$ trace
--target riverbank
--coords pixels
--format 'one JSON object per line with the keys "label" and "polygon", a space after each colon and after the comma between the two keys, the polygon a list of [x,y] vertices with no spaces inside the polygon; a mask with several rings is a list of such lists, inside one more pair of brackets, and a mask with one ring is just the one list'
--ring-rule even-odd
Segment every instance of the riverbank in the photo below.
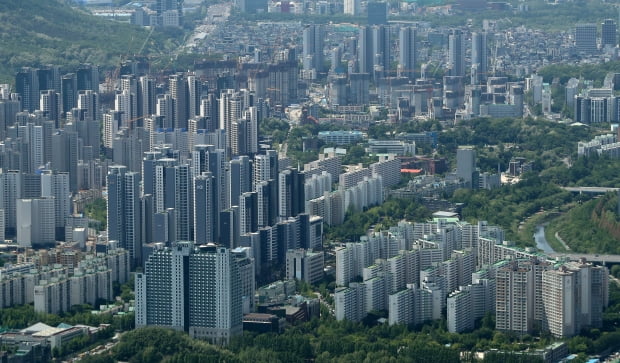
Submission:
{"label": "riverbank", "polygon": [[[554,211],[542,211],[531,216],[522,221],[519,228],[519,238],[524,245],[530,247],[536,247],[545,250],[539,247],[535,236],[538,231],[538,226],[546,226],[553,220],[561,215],[561,213]],[[549,235],[547,228],[543,228],[544,233],[541,237],[545,239],[546,244],[549,246],[548,250],[563,252],[565,250],[562,245],[553,235],[554,234]]]}
{"label": "riverbank", "polygon": [[545,225],[543,224],[541,225],[537,225],[534,232],[533,237],[536,243],[536,247],[541,250],[545,253],[549,254],[551,253],[555,253],[555,251],[549,244],[546,238],[545,233]]}

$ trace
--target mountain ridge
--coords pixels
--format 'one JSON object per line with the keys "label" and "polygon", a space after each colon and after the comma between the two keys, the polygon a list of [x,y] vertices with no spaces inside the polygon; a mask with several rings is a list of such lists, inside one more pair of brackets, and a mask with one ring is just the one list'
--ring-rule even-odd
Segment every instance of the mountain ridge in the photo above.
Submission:
{"label": "mountain ridge", "polygon": [[[59,64],[67,72],[72,67],[81,63],[92,63],[108,69],[117,65],[120,58],[138,50],[149,36],[149,30],[142,27],[100,18],[78,8],[72,7],[62,0],[21,0],[0,2],[0,75],[0,83],[14,83],[14,73],[20,68],[26,66],[36,67],[47,64]],[[155,31],[145,45],[144,54],[164,48],[166,42],[164,34]]]}

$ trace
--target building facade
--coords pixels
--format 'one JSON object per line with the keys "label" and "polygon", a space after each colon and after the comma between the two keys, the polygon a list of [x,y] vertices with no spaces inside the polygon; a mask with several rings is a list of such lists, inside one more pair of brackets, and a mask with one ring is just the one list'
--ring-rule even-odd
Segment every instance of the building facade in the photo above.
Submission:
{"label": "building facade", "polygon": [[226,344],[231,337],[242,334],[242,288],[239,267],[235,258],[228,249],[210,244],[197,247],[191,242],[177,242],[170,248],[165,248],[155,251],[149,258],[145,266],[145,272],[136,274],[136,327],[151,325],[163,326],[188,332],[191,337],[205,339],[218,344]]}

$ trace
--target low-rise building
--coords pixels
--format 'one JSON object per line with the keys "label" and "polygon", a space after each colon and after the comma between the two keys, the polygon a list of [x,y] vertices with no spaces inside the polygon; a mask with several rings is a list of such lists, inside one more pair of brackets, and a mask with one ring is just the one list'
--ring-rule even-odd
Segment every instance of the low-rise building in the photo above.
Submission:
{"label": "low-rise building", "polygon": [[288,250],[286,256],[286,279],[296,279],[305,281],[311,284],[313,284],[319,281],[323,278],[324,258],[323,251],[313,252],[303,249],[297,249],[293,250]]}

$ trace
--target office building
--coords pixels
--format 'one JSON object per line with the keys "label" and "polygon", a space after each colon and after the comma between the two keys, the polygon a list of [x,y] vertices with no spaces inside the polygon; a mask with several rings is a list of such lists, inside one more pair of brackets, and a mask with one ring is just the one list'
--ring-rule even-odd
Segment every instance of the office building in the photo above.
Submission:
{"label": "office building", "polygon": [[241,290],[243,310],[243,314],[248,314],[255,311],[255,292],[256,288],[255,267],[254,259],[252,256],[252,250],[248,247],[238,247],[230,251],[236,260],[239,270]]}
{"label": "office building", "polygon": [[372,28],[369,26],[361,26],[358,31],[357,54],[358,73],[373,74],[373,60],[374,58],[373,49]]}
{"label": "office building", "polygon": [[41,197],[53,198],[54,202],[55,218],[55,230],[56,240],[64,240],[65,228],[67,220],[71,213],[71,194],[69,184],[69,173],[63,173],[55,172],[48,170],[43,170],[40,175],[41,185]]}
{"label": "office building", "polygon": [[90,64],[82,64],[77,67],[76,74],[77,90],[88,90],[96,92],[100,91],[99,90],[99,81],[100,83],[99,74],[99,70],[98,66]]}
{"label": "office building", "polygon": [[323,65],[324,61],[323,52],[325,35],[323,25],[307,25],[303,31],[303,50],[302,57],[304,70],[311,70],[313,69],[317,72],[323,72]]}
{"label": "office building", "polygon": [[129,251],[132,266],[140,266],[142,263],[142,248],[140,198],[140,174],[127,171],[127,167],[123,166],[111,166],[108,168],[107,185],[108,189],[107,226],[109,239],[118,241],[120,246]]}
{"label": "office building", "polygon": [[213,180],[212,174],[209,172],[203,172],[202,174],[194,177],[193,184],[194,196],[193,200],[194,210],[194,240],[197,245],[204,244],[210,242],[214,242],[214,238],[213,227],[215,220],[213,216],[214,211],[212,207],[212,202],[214,197],[212,184]]}
{"label": "office building", "polygon": [[417,61],[416,46],[416,28],[412,27],[402,27],[399,31],[399,75],[403,77],[407,77],[411,79],[415,79],[415,70]]}
{"label": "office building", "polygon": [[242,334],[242,287],[237,259],[228,249],[211,244],[196,247],[192,242],[177,242],[171,247],[154,251],[146,263],[144,273],[136,273],[136,327],[152,325],[167,327],[188,332],[191,337],[208,340],[217,344],[225,344],[234,336]]}
{"label": "office building", "polygon": [[60,126],[59,121],[60,123],[61,114],[60,109],[61,105],[60,100],[60,94],[52,90],[45,90],[40,92],[39,106],[39,110],[43,111],[45,117],[50,120],[54,121],[54,125],[57,129]]}
{"label": "office building", "polygon": [[258,227],[272,226],[276,223],[278,214],[278,197],[277,188],[278,184],[275,180],[269,179],[271,180],[260,182],[254,186],[257,194],[257,219]]}
{"label": "office building", "polygon": [[305,192],[304,181],[305,177],[304,173],[291,168],[281,171],[278,176],[278,207],[279,217],[282,218],[294,217],[305,211]]}
{"label": "office building", "polygon": [[189,110],[190,102],[189,97],[188,78],[183,72],[169,76],[169,90],[171,98],[174,100],[174,118],[173,127],[178,128],[187,129],[188,123],[190,116]]}
{"label": "office building", "polygon": [[601,45],[604,49],[607,46],[614,48],[617,44],[617,25],[615,21],[611,19],[606,19],[602,24],[602,30]]}
{"label": "office building", "polygon": [[21,110],[21,102],[17,100],[5,99],[0,99],[0,137],[4,140],[7,135],[7,128],[11,126],[15,123],[16,116]]}
{"label": "office building", "polygon": [[369,100],[370,94],[369,90],[370,82],[370,75],[367,73],[349,73],[349,95],[348,103],[351,105],[365,105],[369,104]]}
{"label": "office building", "polygon": [[594,54],[597,50],[597,28],[596,24],[577,24],[575,28],[575,45],[578,52],[582,52],[588,54]]}
{"label": "office building", "polygon": [[449,35],[448,44],[448,48],[449,76],[459,76],[461,77],[465,75],[465,50],[463,46],[463,41],[462,34],[460,30],[452,30]]}
{"label": "office building", "polygon": [[388,8],[388,4],[386,2],[370,1],[367,3],[368,19],[368,25],[372,26],[373,25],[387,25]]}
{"label": "office building", "polygon": [[54,197],[48,198],[16,199],[17,240],[17,244],[22,247],[47,247],[55,245],[55,218]]}
{"label": "office building", "polygon": [[98,94],[96,91],[88,90],[78,90],[77,108],[84,111],[83,119],[91,121],[98,121],[101,119],[100,106]]}
{"label": "office building", "polygon": [[156,104],[157,100],[156,89],[156,81],[153,77],[147,76],[142,76],[138,78],[137,89],[137,111],[139,117],[146,117],[152,115],[156,113]]}
{"label": "office building", "polygon": [[77,78],[75,73],[69,73],[61,76],[61,97],[62,105],[61,110],[64,115],[72,109],[77,107],[77,99],[78,91]]}
{"label": "office building", "polygon": [[241,12],[246,13],[250,13],[250,14],[262,12],[267,12],[268,5],[266,0],[240,0],[239,5]]}
{"label": "office building", "polygon": [[231,89],[221,91],[219,102],[219,112],[218,116],[219,122],[219,129],[226,131],[226,135],[227,155],[231,155],[232,139],[232,124],[242,118],[244,109],[243,100],[241,93]]}
{"label": "office building", "polygon": [[459,178],[463,179],[470,188],[474,188],[477,184],[478,180],[477,176],[475,175],[476,169],[476,154],[475,150],[471,147],[462,146],[457,149],[457,161],[456,159],[457,167],[456,174]]}
{"label": "office building", "polygon": [[323,218],[319,216],[306,213],[303,213],[298,215],[296,219],[299,223],[300,233],[300,246],[306,249],[315,251],[322,250],[323,246],[323,242],[322,238],[323,234]]}
{"label": "office building", "polygon": [[267,150],[265,154],[260,154],[255,156],[253,164],[253,185],[256,187],[261,182],[272,180],[278,180],[278,175],[279,171],[278,164],[278,156],[276,150]]}
{"label": "office building", "polygon": [[303,249],[291,249],[286,252],[286,279],[296,279],[305,281],[310,284],[318,283],[323,278],[324,260],[323,251],[313,252]]}
{"label": "office building", "polygon": [[488,72],[488,59],[487,36],[487,32],[474,32],[472,35],[472,49],[471,53],[472,67],[471,84],[479,84],[485,80],[486,80]]}
{"label": "office building", "polygon": [[349,15],[355,16],[359,16],[360,14],[360,0],[345,0],[344,3],[344,14]]}
{"label": "office building", "polygon": [[183,0],[157,0],[155,3],[156,18],[155,25],[167,27],[168,26],[177,27],[181,26],[183,17]]}
{"label": "office building", "polygon": [[48,90],[52,90],[56,92],[56,93],[60,93],[61,89],[60,84],[60,66],[52,65],[46,65],[36,70],[38,79],[39,89],[40,91]]}
{"label": "office building", "polygon": [[244,193],[252,191],[252,181],[251,177],[252,171],[249,157],[245,156],[239,156],[238,158],[230,161],[229,164],[229,176],[228,191],[230,195],[230,206],[240,206],[239,198]]}
{"label": "office building", "polygon": [[386,75],[389,73],[391,66],[391,45],[390,28],[386,25],[376,25],[371,28],[373,51],[373,69],[375,72],[379,69],[381,70],[381,74]]}
{"label": "office building", "polygon": [[1,189],[2,195],[2,208],[4,212],[5,221],[4,219],[5,232],[7,236],[15,237],[16,229],[17,224],[16,217],[16,200],[23,197],[23,187],[22,182],[23,174],[18,171],[7,171],[0,174]]}
{"label": "office building", "polygon": [[34,112],[39,104],[39,94],[40,90],[39,85],[39,79],[36,69],[28,68],[26,67],[17,72],[15,79],[16,92],[20,94],[22,98],[22,110],[25,110],[29,112]]}

